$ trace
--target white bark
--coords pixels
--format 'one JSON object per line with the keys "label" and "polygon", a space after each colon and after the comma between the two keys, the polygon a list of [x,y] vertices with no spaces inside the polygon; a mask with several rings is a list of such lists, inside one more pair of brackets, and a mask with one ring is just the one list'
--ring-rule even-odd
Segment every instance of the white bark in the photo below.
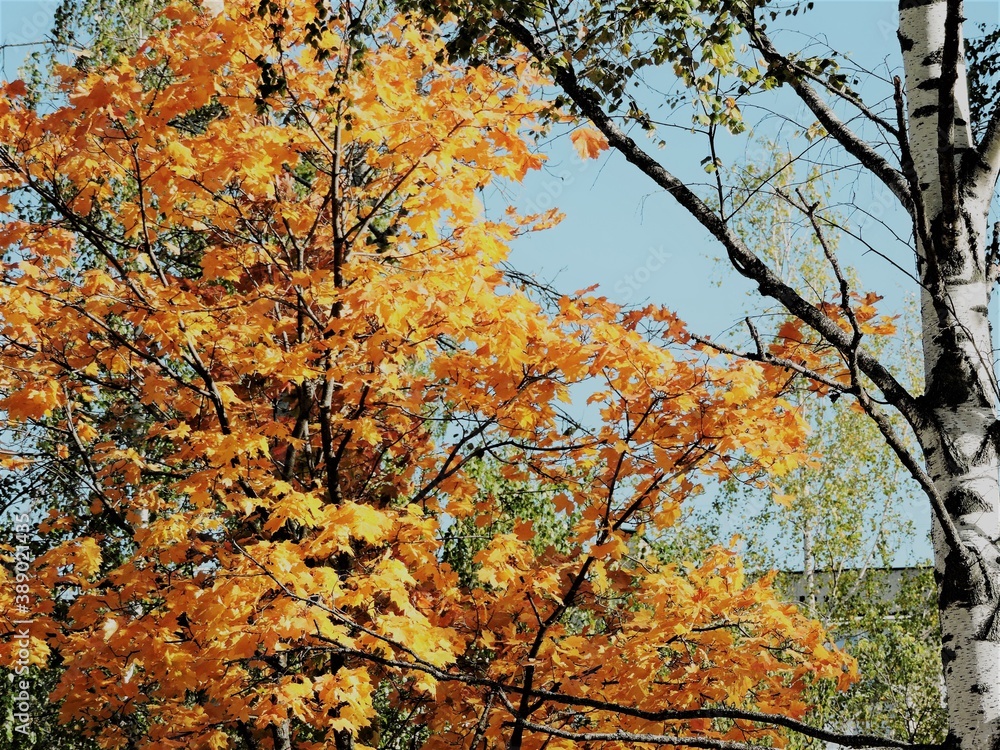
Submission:
{"label": "white bark", "polygon": [[[994,621],[1000,599],[1000,572],[997,543],[1000,531],[1000,487],[992,427],[996,424],[997,390],[992,361],[990,324],[987,313],[990,291],[985,272],[985,237],[990,188],[976,181],[958,184],[958,206],[945,205],[951,198],[941,188],[948,171],[962,179],[961,159],[972,148],[966,76],[960,40],[950,144],[942,144],[940,124],[942,65],[948,4],[943,0],[901,0],[899,35],[906,77],[908,139],[919,193],[914,219],[922,297],[923,347],[925,360],[927,425],[919,434],[930,476],[947,506],[948,520],[936,519],[933,536],[937,577],[941,587],[942,654],[949,709],[949,745],[964,750],[998,750],[1000,746],[1000,629]],[[957,551],[948,541],[942,523],[953,523],[964,548]],[[948,222],[949,208],[956,221]]]}
{"label": "white bark", "polygon": [[[925,201],[925,210],[930,215],[940,211],[942,197],[940,188],[938,164],[938,84],[942,73],[941,56],[945,40],[945,23],[947,4],[945,0],[901,0],[899,14],[899,37],[906,75],[908,133],[912,155],[920,189]],[[967,81],[963,62],[960,66],[955,92],[954,133],[955,148],[961,152],[972,145]],[[960,45],[959,59],[964,60]]]}

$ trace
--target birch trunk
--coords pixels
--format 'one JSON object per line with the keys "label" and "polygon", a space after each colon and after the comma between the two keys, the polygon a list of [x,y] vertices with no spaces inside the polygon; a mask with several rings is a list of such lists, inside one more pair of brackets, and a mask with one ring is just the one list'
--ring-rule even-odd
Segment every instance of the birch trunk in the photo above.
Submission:
{"label": "birch trunk", "polygon": [[[991,285],[986,266],[986,225],[995,176],[989,168],[969,163],[973,151],[960,19],[951,22],[950,35],[946,0],[901,0],[899,37],[904,63],[908,131],[916,205],[913,211],[919,276],[922,283],[921,310],[926,391],[922,399],[927,425],[918,432],[928,472],[945,503],[948,519],[936,518],[933,533],[936,575],[939,584],[942,652],[949,716],[949,746],[966,750],[998,750],[1000,746],[1000,622],[997,617],[1000,577],[998,549],[1000,495],[997,452],[994,442],[997,402],[988,308]],[[945,525],[950,523],[962,544],[949,540]]]}

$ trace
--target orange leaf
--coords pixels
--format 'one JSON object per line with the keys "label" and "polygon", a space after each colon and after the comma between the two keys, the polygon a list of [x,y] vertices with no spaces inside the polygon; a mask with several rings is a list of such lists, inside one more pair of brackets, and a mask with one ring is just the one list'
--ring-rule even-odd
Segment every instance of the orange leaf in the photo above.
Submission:
{"label": "orange leaf", "polygon": [[572,143],[582,158],[597,158],[601,152],[609,148],[609,144],[604,135],[592,127],[584,126],[573,131],[570,136]]}

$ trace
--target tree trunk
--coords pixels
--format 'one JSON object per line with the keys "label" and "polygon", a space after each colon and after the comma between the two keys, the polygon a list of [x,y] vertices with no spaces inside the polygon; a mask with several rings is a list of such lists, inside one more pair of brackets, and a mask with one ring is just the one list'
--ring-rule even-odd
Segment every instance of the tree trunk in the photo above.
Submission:
{"label": "tree trunk", "polygon": [[961,36],[961,19],[948,13],[947,1],[901,0],[899,35],[906,79],[908,133],[912,163],[910,178],[916,200],[913,212],[919,278],[923,284],[921,305],[926,392],[922,399],[926,423],[918,433],[928,472],[947,510],[945,518],[936,517],[933,532],[936,575],[939,583],[942,653],[949,714],[949,745],[964,750],[997,750],[1000,746],[1000,624],[997,620],[1000,575],[998,550],[1000,495],[997,452],[994,442],[997,400],[988,309],[991,284],[987,267],[986,224],[995,175],[985,165],[976,163],[969,123],[969,106]]}
{"label": "tree trunk", "polygon": [[291,731],[291,725],[289,720],[285,720],[278,724],[272,726],[273,743],[275,750],[292,750]]}

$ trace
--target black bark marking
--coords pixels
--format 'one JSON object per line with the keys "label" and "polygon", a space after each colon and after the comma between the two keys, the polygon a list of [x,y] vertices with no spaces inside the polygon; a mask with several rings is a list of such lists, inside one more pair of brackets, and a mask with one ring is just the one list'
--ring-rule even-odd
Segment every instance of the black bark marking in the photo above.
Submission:
{"label": "black bark marking", "polygon": [[[975,220],[972,214],[969,210],[963,209],[961,215],[964,224],[966,235],[970,247],[975,247],[978,243],[978,234],[975,228]],[[975,252],[971,252],[968,258],[970,262],[971,272],[968,276],[966,283],[973,284],[981,282],[984,277]]]}
{"label": "black bark marking", "polygon": [[956,653],[954,649],[948,648],[942,648],[941,653],[942,664],[946,666],[953,662],[956,657]]}
{"label": "black bark marking", "polygon": [[995,643],[1000,641],[1000,601],[978,637],[981,640]]}
{"label": "black bark marking", "polygon": [[959,517],[973,513],[986,512],[990,510],[989,506],[978,493],[968,487],[955,487],[946,494],[945,501],[946,508],[952,517]]}
{"label": "black bark marking", "polygon": [[902,11],[933,5],[941,1],[942,0],[900,0],[899,5],[899,10]]}
{"label": "black bark marking", "polygon": [[927,401],[931,408],[954,407],[975,404],[982,407],[989,407],[990,403],[968,358],[959,345],[959,333],[950,327],[943,331],[939,341],[943,351],[932,369],[930,380],[927,389]]}
{"label": "black bark marking", "polygon": [[994,421],[987,429],[982,442],[973,458],[972,462],[974,466],[980,466],[989,464],[994,462],[1000,454],[1000,421]]}
{"label": "black bark marking", "polygon": [[938,107],[935,103],[934,105],[927,105],[917,108],[913,113],[913,119],[920,119],[935,116],[938,111]]}
{"label": "black bark marking", "polygon": [[899,43],[900,48],[903,53],[908,52],[913,49],[915,42],[912,38],[907,37],[902,34],[902,32],[898,32],[897,35]]}
{"label": "black bark marking", "polygon": [[946,224],[944,213],[932,220],[931,227],[932,234],[937,240],[932,251],[937,255],[940,276],[941,280],[947,280],[951,283],[960,282],[956,277],[965,276],[964,270],[967,262],[967,258],[953,235],[958,229],[953,229]]}
{"label": "black bark marking", "polygon": [[964,157],[963,170],[964,180],[968,186],[973,179],[969,176],[978,171],[989,170],[990,166],[987,160],[975,149],[970,149],[965,151]]}
{"label": "black bark marking", "polygon": [[946,406],[954,407],[969,403],[969,399],[974,394],[970,381],[972,374],[969,367],[962,361],[954,362],[948,362],[949,358],[941,357],[931,371],[931,379],[930,386],[927,390],[928,394],[932,394],[931,402],[937,407]]}
{"label": "black bark marking", "polygon": [[930,77],[918,84],[916,88],[920,90],[937,90],[940,86],[940,77]]}
{"label": "black bark marking", "polygon": [[[971,463],[965,454],[956,444],[953,438],[949,432],[941,430],[939,433],[944,451],[944,457],[948,470],[952,476],[958,476],[966,474],[971,470]],[[935,480],[940,479],[940,477],[936,477]]]}
{"label": "black bark marking", "polygon": [[[990,567],[976,549],[967,546],[959,552],[953,549],[949,551],[945,559],[945,568],[940,587],[940,608],[944,609],[953,604],[976,606],[997,601],[995,586],[997,576],[994,568]],[[985,640],[987,633],[983,633],[980,637]]]}

